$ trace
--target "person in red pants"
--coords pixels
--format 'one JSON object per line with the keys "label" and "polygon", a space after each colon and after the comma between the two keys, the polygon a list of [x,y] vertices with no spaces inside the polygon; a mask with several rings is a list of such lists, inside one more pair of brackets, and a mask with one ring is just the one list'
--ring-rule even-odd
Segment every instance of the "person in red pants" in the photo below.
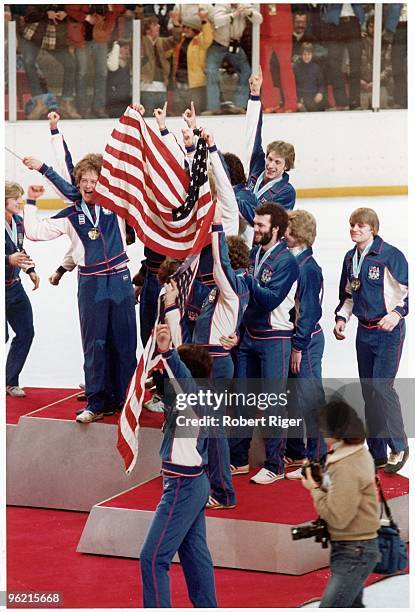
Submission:
{"label": "person in red pants", "polygon": [[[291,4],[272,4],[261,4],[261,11],[263,18],[261,29],[261,49],[260,62],[264,70],[263,79],[262,99],[265,112],[296,112],[297,106],[296,85],[291,62],[292,50],[292,17]],[[273,84],[270,66],[273,51],[277,56],[280,68],[280,78],[281,88],[280,97],[284,97],[284,104],[282,108],[279,107],[276,89]]]}

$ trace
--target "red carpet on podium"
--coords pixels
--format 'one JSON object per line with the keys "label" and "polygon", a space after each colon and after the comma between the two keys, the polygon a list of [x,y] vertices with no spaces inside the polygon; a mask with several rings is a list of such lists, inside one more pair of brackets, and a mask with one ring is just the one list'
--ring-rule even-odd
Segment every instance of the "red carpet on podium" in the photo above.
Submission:
{"label": "red carpet on podium", "polygon": [[[8,591],[55,591],[63,593],[63,608],[136,608],[142,606],[142,592],[138,561],[124,558],[78,554],[76,548],[88,515],[84,513],[53,510],[10,507],[7,511],[7,545]],[[325,568],[302,576],[296,576],[215,568],[217,595],[220,608],[248,608],[297,607],[311,599],[320,597],[326,585],[329,570]],[[170,573],[171,579],[173,607],[191,608],[181,567],[177,564],[172,564]],[[376,581],[382,577],[371,575],[368,584]]]}
{"label": "red carpet on podium", "polygon": [[[233,481],[238,502],[236,508],[231,510],[211,510],[206,512],[207,516],[240,520],[289,524],[299,524],[317,517],[308,491],[297,481],[283,480],[271,486],[262,486],[251,483],[249,479],[257,470],[252,470],[250,474],[234,477]],[[162,479],[159,477],[123,493],[99,505],[101,506],[154,511],[160,499],[162,490]],[[405,495],[409,492],[409,479],[395,475],[390,475],[379,472],[382,487],[387,498]]]}
{"label": "red carpet on podium", "polygon": [[[38,418],[45,418],[69,420],[74,420],[76,415],[76,411],[85,406],[87,402],[81,402],[77,400],[78,396],[83,394],[83,391],[79,389],[59,389],[37,388],[26,388],[26,398],[14,398],[7,396],[6,405],[6,424],[17,424],[21,416],[28,415]],[[163,423],[164,417],[162,413],[154,413],[144,408],[140,416],[140,426],[160,429]],[[117,424],[120,415],[116,414],[95,422],[102,424]],[[149,392],[146,400],[151,398]]]}

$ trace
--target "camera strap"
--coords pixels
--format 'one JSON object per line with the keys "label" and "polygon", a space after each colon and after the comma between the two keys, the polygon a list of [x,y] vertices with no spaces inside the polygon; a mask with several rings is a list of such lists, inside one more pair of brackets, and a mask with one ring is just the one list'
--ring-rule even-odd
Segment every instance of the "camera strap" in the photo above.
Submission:
{"label": "camera strap", "polygon": [[376,485],[378,490],[382,506],[382,510],[381,515],[382,517],[383,511],[384,508],[387,517],[390,523],[390,526],[395,528],[399,531],[397,525],[393,519],[393,517],[389,506],[384,495],[379,478],[376,474],[375,479]]}

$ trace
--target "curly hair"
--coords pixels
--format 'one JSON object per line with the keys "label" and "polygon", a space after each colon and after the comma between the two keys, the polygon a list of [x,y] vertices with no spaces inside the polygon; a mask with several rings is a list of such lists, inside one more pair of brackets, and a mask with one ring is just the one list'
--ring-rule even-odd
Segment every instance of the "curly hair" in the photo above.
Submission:
{"label": "curly hair", "polygon": [[101,154],[91,153],[83,157],[76,165],[74,169],[75,182],[78,186],[83,174],[89,171],[97,172],[98,177],[101,172],[103,156]]}
{"label": "curly hair", "polygon": [[202,379],[206,379],[210,377],[212,365],[212,359],[206,347],[194,344],[184,344],[179,346],[177,350],[181,359],[188,368],[194,378]]}
{"label": "curly hair", "polygon": [[179,267],[183,262],[179,260],[174,259],[167,257],[161,264],[157,276],[159,281],[161,285],[169,281],[170,277],[176,272]]}
{"label": "curly hair", "polygon": [[280,205],[276,203],[270,202],[265,202],[256,208],[255,213],[257,215],[270,215],[271,228],[278,228],[277,239],[279,240],[284,237],[288,224],[288,214],[286,210]]}
{"label": "curly hair", "polygon": [[283,158],[285,161],[286,171],[290,170],[294,168],[295,156],[295,150],[293,145],[284,141],[274,141],[268,144],[266,153],[267,157],[271,151],[279,157]]}
{"label": "curly hair", "polygon": [[249,264],[249,250],[246,244],[240,237],[236,236],[227,236],[227,242],[230,260],[232,268],[235,270],[248,268]]}
{"label": "curly hair", "polygon": [[246,177],[244,169],[242,162],[239,157],[232,153],[225,153],[223,157],[226,163],[229,173],[232,186],[247,182],[246,181]]}
{"label": "curly hair", "polygon": [[5,200],[6,200],[10,198],[19,198],[23,195],[24,191],[20,184],[16,182],[10,181],[6,181],[5,184]]}
{"label": "curly hair", "polygon": [[289,219],[288,222],[291,234],[300,244],[305,244],[310,247],[313,245],[316,237],[316,222],[315,218],[312,214],[304,210],[298,209],[293,211],[289,211],[288,214]]}
{"label": "curly hair", "polygon": [[350,445],[363,443],[366,437],[364,424],[354,409],[348,404],[342,400],[335,399],[330,402],[321,408],[319,417],[320,423],[320,428],[324,436],[341,440],[346,444]]}

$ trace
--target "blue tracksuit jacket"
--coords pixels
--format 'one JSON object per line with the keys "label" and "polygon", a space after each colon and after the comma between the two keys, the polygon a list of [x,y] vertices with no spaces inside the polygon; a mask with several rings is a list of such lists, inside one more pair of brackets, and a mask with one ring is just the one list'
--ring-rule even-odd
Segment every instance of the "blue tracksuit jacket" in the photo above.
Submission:
{"label": "blue tracksuit jacket", "polygon": [[[259,204],[266,201],[278,203],[288,210],[294,209],[296,194],[294,187],[289,182],[289,175],[285,171],[280,180],[270,181],[265,185],[262,185],[263,177],[263,173],[265,169],[265,153],[262,147],[262,106],[259,96],[250,96],[248,103],[246,119],[247,123],[249,162],[249,175],[247,183],[248,189],[255,193]],[[241,213],[247,221],[252,224],[244,214],[243,204],[240,209]],[[255,188],[259,180],[258,189]],[[242,191],[240,198],[244,195]]]}
{"label": "blue tracksuit jacket", "polygon": [[[168,476],[200,476],[208,462],[208,428],[199,426],[187,427],[181,426],[178,430],[177,419],[180,415],[195,418],[213,414],[212,408],[208,406],[189,406],[184,410],[178,410],[175,404],[168,413],[166,419],[164,427],[164,436],[160,451],[160,456],[162,460],[162,473]],[[174,349],[162,353],[167,373],[170,379],[182,381],[182,390],[184,394],[198,393],[200,389],[196,384],[189,370],[179,357],[178,352]],[[189,432],[185,438],[185,432]]]}
{"label": "blue tracksuit jacket", "polygon": [[380,236],[376,236],[371,249],[364,259],[359,276],[361,284],[359,290],[352,292],[350,282],[353,276],[352,260],[356,247],[347,252],[344,260],[339,289],[339,298],[340,302],[335,311],[336,320],[341,319],[347,322],[353,313],[361,322],[375,322],[394,310],[402,318],[408,314],[408,263],[402,252],[385,242]]}
{"label": "blue tracksuit jacket", "polygon": [[297,255],[296,259],[299,266],[299,274],[297,290],[295,298],[295,309],[296,313],[295,324],[295,331],[292,338],[292,346],[299,351],[303,351],[307,349],[311,341],[313,335],[321,330],[319,323],[322,315],[323,278],[322,271],[313,257],[313,249],[309,247]]}
{"label": "blue tracksuit jacket", "polygon": [[[20,215],[14,214],[13,218],[16,224],[17,232],[17,245],[14,244],[7,231],[5,231],[5,284],[6,288],[9,288],[20,282],[20,274],[21,268],[16,266],[11,266],[9,263],[9,256],[19,251],[23,251],[24,228],[23,219]],[[28,273],[34,270],[33,266],[24,271]]]}
{"label": "blue tracksuit jacket", "polygon": [[294,301],[299,273],[299,267],[295,257],[291,254],[284,241],[280,241],[270,255],[254,274],[255,259],[260,246],[253,247],[250,256],[250,266],[247,281],[250,288],[250,300],[244,316],[244,322],[248,332],[252,337],[260,339],[268,339],[278,336],[278,332],[286,330],[292,332],[293,324],[290,320],[290,312],[294,306]]}

